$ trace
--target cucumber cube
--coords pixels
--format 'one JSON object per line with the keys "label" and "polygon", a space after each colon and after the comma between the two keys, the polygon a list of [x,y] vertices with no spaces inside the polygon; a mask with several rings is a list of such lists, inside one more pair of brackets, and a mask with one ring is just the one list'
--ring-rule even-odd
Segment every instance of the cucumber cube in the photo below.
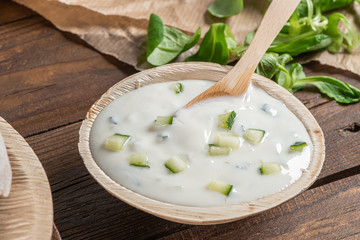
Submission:
{"label": "cucumber cube", "polygon": [[307,143],[305,142],[298,142],[294,143],[294,144],[290,146],[290,150],[300,152],[304,151],[303,150],[303,148],[307,146]]}
{"label": "cucumber cube", "polygon": [[155,121],[155,125],[156,127],[160,127],[164,126],[171,125],[173,121],[173,116],[157,116],[157,119]]}
{"label": "cucumber cube", "polygon": [[136,154],[131,154],[128,159],[129,160],[129,164],[133,166],[141,167],[145,167],[150,168],[150,167],[148,163],[148,158],[146,154],[142,153],[134,153]]}
{"label": "cucumber cube", "polygon": [[121,151],[125,144],[126,144],[130,137],[129,135],[124,135],[116,133],[116,134],[113,135],[107,138],[106,139],[104,144],[105,148],[110,150],[117,151]]}
{"label": "cucumber cube", "polygon": [[219,115],[218,116],[218,128],[222,128],[224,129],[231,130],[233,124],[235,120],[236,114],[234,111],[231,112]]}
{"label": "cucumber cube", "polygon": [[240,145],[240,140],[238,136],[239,135],[232,134],[228,134],[224,133],[226,134],[220,134],[217,136],[216,145],[222,147],[227,147],[233,149],[238,149]]}
{"label": "cucumber cube", "polygon": [[228,184],[219,180],[213,179],[210,182],[209,186],[208,184],[208,189],[214,191],[221,193],[227,196],[229,195],[233,187],[233,185]]}
{"label": "cucumber cube", "polygon": [[221,147],[213,144],[209,144],[209,155],[212,156],[218,156],[225,155],[225,156],[229,155],[231,149],[228,147]]}
{"label": "cucumber cube", "polygon": [[260,168],[260,173],[263,175],[267,175],[276,173],[281,172],[281,168],[279,163],[275,162],[266,162],[262,164]]}
{"label": "cucumber cube", "polygon": [[260,129],[248,129],[245,131],[244,138],[245,140],[253,144],[259,144],[262,140],[265,134],[265,131]]}
{"label": "cucumber cube", "polygon": [[178,94],[182,92],[183,92],[183,85],[180,83],[174,83],[170,85],[170,89],[172,90],[177,94]]}
{"label": "cucumber cube", "polygon": [[173,157],[164,163],[165,167],[169,169],[172,173],[178,173],[184,171],[187,167],[187,165],[185,161],[179,157],[177,156],[173,156]]}

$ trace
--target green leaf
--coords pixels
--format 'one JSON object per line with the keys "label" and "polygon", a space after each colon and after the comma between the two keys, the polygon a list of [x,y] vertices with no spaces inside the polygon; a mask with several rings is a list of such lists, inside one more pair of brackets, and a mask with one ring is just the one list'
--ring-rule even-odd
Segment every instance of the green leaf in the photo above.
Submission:
{"label": "green leaf", "polygon": [[295,83],[294,87],[303,86],[306,84],[310,84],[314,85],[319,89],[321,93],[325,94],[329,97],[336,100],[337,102],[346,104],[360,102],[360,90],[357,88],[349,84],[333,78],[325,76],[315,76],[313,77],[309,77],[297,80]]}
{"label": "green leaf", "polygon": [[[360,41],[359,36],[356,32],[355,30],[348,20],[343,14],[339,13],[334,13],[328,17],[328,26],[325,32],[327,34],[333,38],[334,40],[332,44],[326,49],[331,52],[338,52],[342,46],[343,47],[349,52],[353,50],[359,46],[360,45]],[[347,31],[346,33],[342,31],[338,28],[339,21],[343,22],[344,25]]]}
{"label": "green leaf", "polygon": [[283,55],[279,55],[277,59],[278,63],[277,67],[278,69],[277,74],[276,72],[274,80],[280,85],[291,92],[291,88],[293,84],[293,81],[290,73],[289,72],[291,64],[288,63],[293,60],[292,57],[288,54],[281,54]]}
{"label": "green leaf", "polygon": [[164,26],[162,20],[156,14],[151,14],[148,28],[147,45],[147,61],[151,64],[155,66],[159,66],[168,63],[178,56],[178,55],[194,46],[199,40],[201,35],[201,31],[199,27],[192,37],[185,34],[176,28]]}
{"label": "green leaf", "polygon": [[233,16],[239,14],[243,8],[243,0],[217,0],[211,4],[208,9],[209,13],[216,17],[223,18]]}
{"label": "green leaf", "polygon": [[278,54],[274,53],[265,53],[265,54],[262,58],[256,69],[256,73],[261,75],[265,77],[270,79],[275,75],[278,70],[278,62],[277,58]]}
{"label": "green leaf", "polygon": [[319,6],[322,12],[324,12],[340,8],[345,7],[353,3],[355,1],[353,0],[313,0],[315,6]]}
{"label": "green leaf", "polygon": [[318,35],[311,36],[296,40],[291,42],[285,43],[272,44],[268,50],[269,51],[279,53],[287,53],[291,55],[292,56],[296,56],[302,53],[320,50],[325,48],[331,44],[333,40],[330,36],[323,34],[316,34]]}
{"label": "green leaf", "polygon": [[250,45],[251,42],[255,35],[256,31],[257,30],[255,30],[251,32],[246,35],[245,39],[245,43],[246,45]]}
{"label": "green leaf", "polygon": [[[274,81],[286,89],[291,92],[292,87],[293,85],[293,81],[288,69],[286,68],[289,68],[279,64],[278,67],[279,71],[276,73]],[[286,66],[288,66],[287,64]]]}
{"label": "green leaf", "polygon": [[161,42],[164,36],[164,31],[165,31],[163,22],[160,17],[155,14],[151,14],[148,27],[147,42],[147,55],[148,57]]}
{"label": "green leaf", "polygon": [[299,63],[294,63],[290,65],[292,66],[291,67],[289,71],[289,72],[293,80],[295,81],[299,79],[302,79],[306,77],[305,73],[304,73],[302,65]]}
{"label": "green leaf", "polygon": [[206,33],[198,51],[195,55],[189,57],[184,61],[201,61],[218,63],[223,65],[227,64],[230,54],[230,50],[235,47],[236,42],[234,37],[232,33],[226,24],[222,23],[216,23],[211,25],[209,31]]}

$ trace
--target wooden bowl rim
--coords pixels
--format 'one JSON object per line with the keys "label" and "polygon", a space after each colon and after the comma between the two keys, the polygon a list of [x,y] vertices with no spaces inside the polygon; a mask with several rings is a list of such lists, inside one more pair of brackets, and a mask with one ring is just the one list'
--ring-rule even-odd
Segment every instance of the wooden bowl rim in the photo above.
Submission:
{"label": "wooden bowl rim", "polygon": [[[88,112],[85,119],[82,124],[79,133],[79,152],[88,170],[98,183],[106,189],[111,194],[132,206],[159,217],[172,221],[181,223],[201,225],[226,223],[240,219],[263,211],[274,207],[292,198],[306,189],[315,181],[321,170],[325,157],[325,145],[322,131],[315,119],[306,107],[294,96],[286,90],[272,81],[256,74],[253,75],[253,83],[265,90],[269,95],[282,101],[300,120],[304,125],[308,132],[313,146],[313,151],[311,161],[308,167],[299,179],[281,191],[253,201],[245,202],[233,205],[206,207],[196,207],[179,205],[166,203],[143,196],[124,187],[114,181],[102,171],[93,158],[91,154],[89,143],[90,133],[93,122],[100,111],[112,101],[122,95],[137,88],[138,85],[145,85],[159,82],[192,79],[204,79],[199,77],[205,72],[209,75],[205,80],[214,80],[219,79],[229,71],[232,67],[209,63],[175,63],[143,71],[128,77],[117,83],[101,96],[101,98],[95,102]],[[189,75],[200,76],[197,78],[183,78]]]}
{"label": "wooden bowl rim", "polygon": [[26,141],[6,120],[0,117],[0,126],[11,165],[13,177],[9,196],[5,198],[0,198],[0,239],[51,239],[53,223],[53,204],[50,186],[46,173],[36,154]]}

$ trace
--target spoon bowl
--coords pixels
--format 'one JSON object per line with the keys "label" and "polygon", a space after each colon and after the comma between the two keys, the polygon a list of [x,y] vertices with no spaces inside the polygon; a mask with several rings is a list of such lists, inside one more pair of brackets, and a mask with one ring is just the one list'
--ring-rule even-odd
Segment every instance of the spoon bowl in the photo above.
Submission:
{"label": "spoon bowl", "polygon": [[89,144],[90,138],[90,133],[94,122],[98,114],[115,99],[139,87],[151,84],[169,81],[202,80],[218,81],[224,77],[231,67],[208,63],[176,63],[144,71],[131,76],[114,85],[92,106],[82,124],[80,131],[79,150],[86,167],[95,180],[110,193],[121,200],[139,209],[159,217],[169,220],[181,223],[202,225],[209,224],[219,224],[233,221],[256,214],[274,207],[292,198],[306,189],[314,182],[321,170],[325,156],[325,147],[323,134],[318,124],[307,108],[294,96],[286,90],[272,81],[256,74],[251,75],[253,83],[260,87],[273,97],[283,102],[289,110],[293,112],[305,127],[310,137],[313,150],[309,166],[303,172],[302,176],[296,181],[284,189],[278,192],[253,201],[239,203],[234,205],[207,207],[194,207],[171,204],[155,200],[141,195],[128,189],[117,183],[104,173],[93,158]]}

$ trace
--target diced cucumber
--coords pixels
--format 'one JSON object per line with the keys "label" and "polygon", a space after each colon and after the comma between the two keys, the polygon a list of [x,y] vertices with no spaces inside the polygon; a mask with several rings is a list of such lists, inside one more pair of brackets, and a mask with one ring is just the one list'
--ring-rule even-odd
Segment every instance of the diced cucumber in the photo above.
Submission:
{"label": "diced cucumber", "polygon": [[259,144],[262,140],[265,134],[265,131],[260,129],[248,129],[245,131],[244,138],[245,140],[253,144]]}
{"label": "diced cucumber", "polygon": [[212,144],[209,144],[209,154],[210,156],[214,156],[229,155],[231,149],[228,147],[223,147]]}
{"label": "diced cucumber", "polygon": [[290,150],[300,152],[304,151],[303,150],[303,148],[307,146],[307,143],[305,142],[298,142],[294,143],[294,144],[290,146]]}
{"label": "diced cucumber", "polygon": [[117,151],[121,151],[123,148],[125,144],[126,144],[130,137],[129,135],[124,135],[116,133],[116,134],[113,135],[107,138],[106,138],[104,146],[105,146],[105,148],[110,150]]}
{"label": "diced cucumber", "polygon": [[227,196],[229,195],[234,185],[228,184],[219,180],[213,179],[212,179],[209,184],[208,187],[209,190],[215,191],[223,194]]}
{"label": "diced cucumber", "polygon": [[217,136],[216,145],[222,147],[228,147],[232,149],[238,149],[240,145],[240,140],[238,136],[239,135],[234,134],[230,134],[224,133],[225,134],[220,134]]}
{"label": "diced cucumber", "polygon": [[182,92],[183,92],[183,85],[180,83],[174,83],[170,85],[170,89],[172,90],[177,94],[178,94]]}
{"label": "diced cucumber", "polygon": [[173,116],[157,116],[157,119],[155,121],[155,125],[156,127],[160,127],[164,126],[171,125],[173,121]]}
{"label": "diced cucumber", "polygon": [[276,173],[281,172],[281,168],[279,163],[275,162],[266,162],[262,164],[260,168],[260,173],[263,175],[267,175]]}
{"label": "diced cucumber", "polygon": [[231,112],[219,115],[218,116],[218,128],[222,128],[224,129],[231,130],[233,124],[235,120],[236,114],[234,111]]}
{"label": "diced cucumber", "polygon": [[148,158],[146,154],[142,153],[134,153],[136,154],[131,154],[128,159],[129,160],[129,164],[133,166],[141,167],[145,167],[150,168],[150,167],[148,163]]}
{"label": "diced cucumber", "polygon": [[187,165],[185,161],[179,157],[177,156],[173,156],[173,157],[164,163],[165,167],[169,169],[172,173],[178,173],[184,171],[187,167]]}

